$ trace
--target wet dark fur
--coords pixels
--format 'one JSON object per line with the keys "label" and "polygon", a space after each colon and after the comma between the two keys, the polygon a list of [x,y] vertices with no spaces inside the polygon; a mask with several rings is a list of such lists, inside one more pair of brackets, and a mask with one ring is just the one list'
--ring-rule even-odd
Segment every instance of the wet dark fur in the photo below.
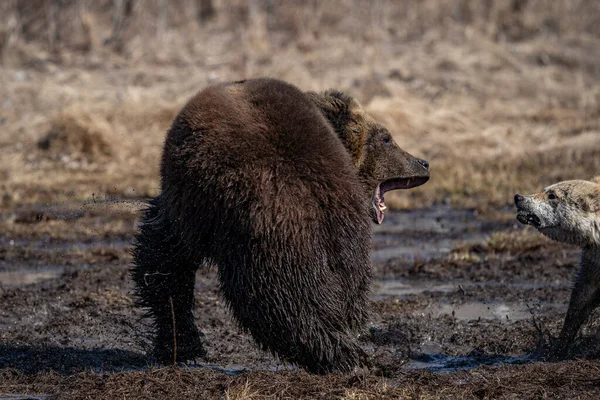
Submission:
{"label": "wet dark fur", "polygon": [[177,361],[185,361],[204,356],[205,352],[192,315],[195,272],[202,265],[209,263],[217,266],[221,291],[240,327],[251,334],[261,347],[312,372],[345,371],[368,364],[366,357],[351,335],[365,323],[370,280],[370,215],[362,181],[347,150],[323,113],[307,95],[290,85],[279,81],[262,79],[210,87],[194,97],[175,119],[166,139],[161,167],[162,193],[149,204],[135,248],[133,274],[140,306],[147,307],[155,323],[155,354],[160,362],[173,362],[172,298],[176,327]]}

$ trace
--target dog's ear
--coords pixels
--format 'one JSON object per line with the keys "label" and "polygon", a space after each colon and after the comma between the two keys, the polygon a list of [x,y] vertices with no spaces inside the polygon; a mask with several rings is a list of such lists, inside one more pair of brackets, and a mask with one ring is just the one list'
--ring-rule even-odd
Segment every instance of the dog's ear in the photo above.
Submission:
{"label": "dog's ear", "polygon": [[597,196],[592,199],[590,203],[592,211],[593,212],[597,214],[600,214],[600,189],[597,193]]}
{"label": "dog's ear", "polygon": [[592,182],[596,183],[596,185],[595,189],[590,196],[590,204],[593,212],[600,214],[600,176],[597,176],[591,180]]}

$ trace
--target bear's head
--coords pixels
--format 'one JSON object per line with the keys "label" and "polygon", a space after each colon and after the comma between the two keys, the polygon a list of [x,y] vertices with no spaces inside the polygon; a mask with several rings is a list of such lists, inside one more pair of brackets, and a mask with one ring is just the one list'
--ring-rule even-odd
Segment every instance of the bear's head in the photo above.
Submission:
{"label": "bear's head", "polygon": [[336,90],[329,90],[322,93],[309,92],[308,95],[321,111],[332,126],[351,156],[353,164],[357,169],[366,193],[372,200],[372,215],[375,222],[379,224],[383,221],[386,207],[384,203],[384,194],[388,191],[396,189],[407,189],[422,185],[429,180],[429,163],[422,159],[417,158],[402,149],[396,144],[388,130],[376,122],[352,96]]}

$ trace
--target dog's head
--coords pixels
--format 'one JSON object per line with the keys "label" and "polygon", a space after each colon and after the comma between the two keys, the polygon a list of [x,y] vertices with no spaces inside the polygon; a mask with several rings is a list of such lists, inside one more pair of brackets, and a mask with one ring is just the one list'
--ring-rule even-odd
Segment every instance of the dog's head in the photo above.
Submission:
{"label": "dog's head", "polygon": [[600,184],[590,181],[576,180],[562,182],[549,186],[542,192],[526,196],[516,194],[514,199],[517,210],[517,218],[521,223],[531,225],[550,238],[561,242],[583,246],[600,246]]}

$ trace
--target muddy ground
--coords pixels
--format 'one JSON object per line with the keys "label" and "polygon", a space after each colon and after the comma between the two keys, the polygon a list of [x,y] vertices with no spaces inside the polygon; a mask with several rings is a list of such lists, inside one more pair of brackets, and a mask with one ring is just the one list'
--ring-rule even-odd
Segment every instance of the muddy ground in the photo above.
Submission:
{"label": "muddy ground", "polygon": [[157,366],[146,354],[148,340],[142,312],[133,307],[130,278],[130,243],[137,228],[140,202],[112,203],[77,203],[22,206],[1,215],[0,250],[0,398],[159,398],[192,396],[196,398],[348,398],[597,398],[600,394],[600,351],[597,347],[598,318],[593,316],[581,333],[566,362],[545,362],[536,357],[560,329],[578,259],[578,249],[550,242],[536,232],[518,225],[510,208],[490,210],[484,215],[469,209],[454,209],[444,206],[388,213],[384,224],[375,228],[373,259],[375,280],[372,287],[373,310],[369,325],[360,339],[362,346],[372,355],[374,368],[353,373],[312,376],[259,351],[248,337],[237,329],[219,296],[214,270],[199,271],[196,289],[196,319],[204,334],[210,358],[189,366]]}

